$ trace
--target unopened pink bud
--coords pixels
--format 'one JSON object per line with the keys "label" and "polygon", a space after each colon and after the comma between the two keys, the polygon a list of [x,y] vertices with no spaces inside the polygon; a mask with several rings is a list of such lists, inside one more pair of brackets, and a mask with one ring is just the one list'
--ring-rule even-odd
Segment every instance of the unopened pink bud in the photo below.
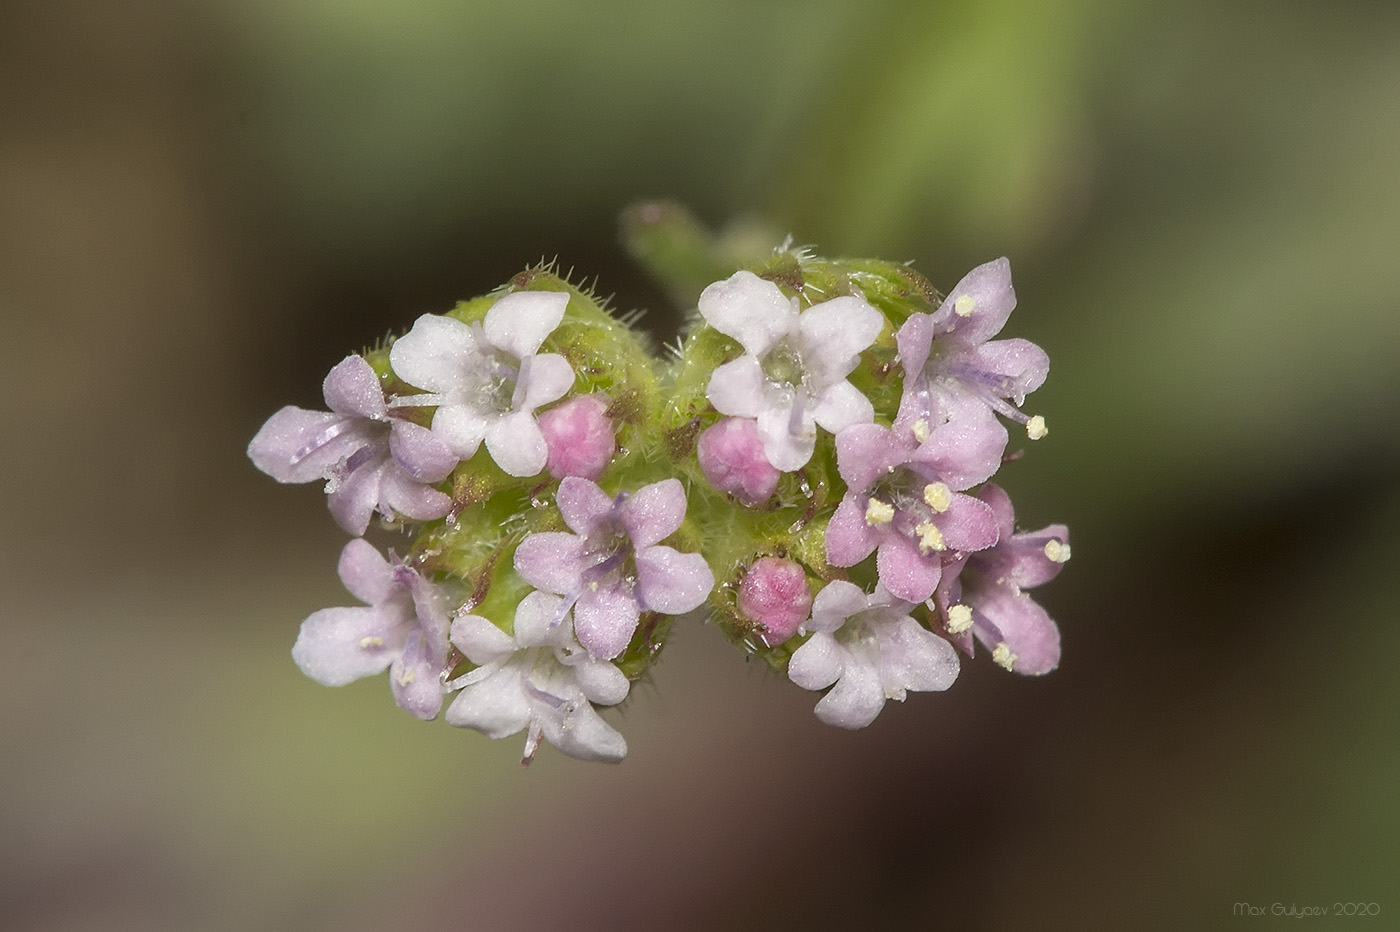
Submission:
{"label": "unopened pink bud", "polygon": [[765,557],[753,562],[739,587],[738,606],[740,613],[764,627],[766,644],[773,646],[787,640],[809,616],[813,600],[804,569],[794,561],[777,557]]}
{"label": "unopened pink bud", "polygon": [[705,476],[716,489],[731,494],[746,504],[757,505],[769,499],[776,490],[780,472],[767,460],[755,420],[750,418],[726,418],[704,431],[697,441],[697,457]]}
{"label": "unopened pink bud", "polygon": [[574,398],[538,416],[538,425],[545,439],[548,451],[547,470],[556,479],[573,476],[595,481],[602,475],[617,447],[612,422],[606,413],[610,403],[606,396],[594,394]]}

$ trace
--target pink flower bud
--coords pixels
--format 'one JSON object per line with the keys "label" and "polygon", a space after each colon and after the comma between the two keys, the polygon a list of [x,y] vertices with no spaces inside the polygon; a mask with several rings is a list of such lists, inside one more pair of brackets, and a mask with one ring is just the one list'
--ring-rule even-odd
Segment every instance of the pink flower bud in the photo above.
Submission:
{"label": "pink flower bud", "polygon": [[761,625],[765,631],[765,641],[770,647],[779,644],[791,637],[802,623],[808,619],[813,600],[804,569],[794,561],[777,557],[765,557],[753,562],[739,587],[738,608],[743,615]]}
{"label": "pink flower bud", "polygon": [[780,472],[767,460],[754,418],[726,418],[704,431],[698,439],[697,452],[699,463],[707,479],[716,489],[731,494],[745,504],[756,505],[768,500],[776,490]]}
{"label": "pink flower bud", "polygon": [[610,403],[605,395],[594,394],[574,398],[540,415],[538,425],[545,438],[548,451],[547,470],[556,479],[572,476],[593,480],[598,479],[606,468],[616,448],[613,426],[606,413]]}

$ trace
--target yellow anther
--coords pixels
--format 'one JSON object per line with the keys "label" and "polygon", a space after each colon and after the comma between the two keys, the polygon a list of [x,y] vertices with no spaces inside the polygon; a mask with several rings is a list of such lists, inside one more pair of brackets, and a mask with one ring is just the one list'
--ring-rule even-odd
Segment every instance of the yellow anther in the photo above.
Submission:
{"label": "yellow anther", "polygon": [[1063,563],[1068,561],[1071,556],[1071,549],[1070,544],[1053,539],[1046,543],[1044,550],[1046,557],[1052,561],[1058,563]]}
{"label": "yellow anther", "polygon": [[868,502],[865,518],[867,524],[873,526],[888,524],[892,521],[895,512],[892,505],[878,499],[871,498]]}
{"label": "yellow anther", "polygon": [[405,668],[399,675],[397,678],[399,685],[406,686],[414,682],[416,675],[412,670]]}
{"label": "yellow anther", "polygon": [[912,431],[915,438],[919,443],[925,442],[931,434],[930,427],[927,420],[920,418],[912,425]]}
{"label": "yellow anther", "polygon": [[1038,440],[1043,438],[1048,435],[1048,428],[1044,416],[1036,415],[1029,419],[1026,426],[1027,437],[1032,440]]}
{"label": "yellow anther", "polygon": [[1005,642],[999,642],[993,652],[992,657],[993,661],[1008,671],[1012,671],[1015,663],[1018,659],[1017,655],[1013,653]]}
{"label": "yellow anther", "polygon": [[933,482],[924,487],[924,500],[934,512],[942,514],[949,509],[951,502],[951,490],[944,482]]}
{"label": "yellow anther", "polygon": [[374,636],[369,636],[361,639],[359,645],[362,649],[375,648],[383,646],[384,642],[382,638]]}
{"label": "yellow anther", "polygon": [[916,525],[914,531],[920,535],[919,544],[920,550],[926,554],[933,551],[946,551],[946,544],[939,528],[931,523],[926,522]]}
{"label": "yellow anther", "polygon": [[949,607],[947,614],[948,618],[946,628],[951,634],[960,634],[971,628],[973,623],[972,612],[968,606],[961,604],[956,604]]}
{"label": "yellow anther", "polygon": [[976,307],[976,301],[971,295],[963,294],[957,298],[954,304],[954,310],[957,315],[961,317],[967,317],[971,315]]}

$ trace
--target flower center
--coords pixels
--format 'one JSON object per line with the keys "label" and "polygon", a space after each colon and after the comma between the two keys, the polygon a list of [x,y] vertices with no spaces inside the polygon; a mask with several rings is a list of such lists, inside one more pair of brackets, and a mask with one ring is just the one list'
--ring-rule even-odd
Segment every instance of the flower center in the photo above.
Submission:
{"label": "flower center", "polygon": [[800,352],[784,339],[767,354],[762,363],[762,369],[769,382],[780,386],[785,385],[795,388],[802,385],[806,377],[806,372]]}

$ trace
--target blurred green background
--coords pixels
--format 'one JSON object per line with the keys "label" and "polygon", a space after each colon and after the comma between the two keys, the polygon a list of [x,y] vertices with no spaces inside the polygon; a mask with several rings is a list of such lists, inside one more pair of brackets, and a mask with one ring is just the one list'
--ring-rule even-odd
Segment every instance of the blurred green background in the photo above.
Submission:
{"label": "blurred green background", "polygon": [[[1379,918],[1308,921],[1307,927],[1391,927],[1400,913],[1400,591],[1400,433],[1400,7],[1390,3],[1212,2],[593,2],[22,0],[0,8],[0,342],[13,392],[2,409],[6,498],[0,554],[6,672],[0,676],[0,925],[9,930],[756,929],[1282,928],[1284,917],[1238,918],[1234,908],[1378,903]],[[677,318],[617,245],[616,213],[637,197],[678,197],[714,226],[756,217],[828,252],[911,260],[944,290],[976,263],[1009,254],[1021,303],[1006,332],[1044,345],[1053,371],[1032,405],[1054,432],[1004,473],[1026,527],[1068,522],[1076,558],[1041,598],[1062,625],[1065,661],[1052,677],[1026,681],[976,662],[947,695],[915,695],[857,735],[819,725],[809,695],[757,668],[700,625],[685,629],[619,717],[632,753],[618,769],[577,763],[550,751],[522,774],[517,743],[417,723],[394,707],[381,679],[331,691],[302,678],[287,656],[300,620],[319,606],[349,603],[333,572],[341,539],[314,488],[278,487],[244,460],[246,440],[281,403],[318,407],[321,375],[346,353],[555,255],[668,336]]]}

